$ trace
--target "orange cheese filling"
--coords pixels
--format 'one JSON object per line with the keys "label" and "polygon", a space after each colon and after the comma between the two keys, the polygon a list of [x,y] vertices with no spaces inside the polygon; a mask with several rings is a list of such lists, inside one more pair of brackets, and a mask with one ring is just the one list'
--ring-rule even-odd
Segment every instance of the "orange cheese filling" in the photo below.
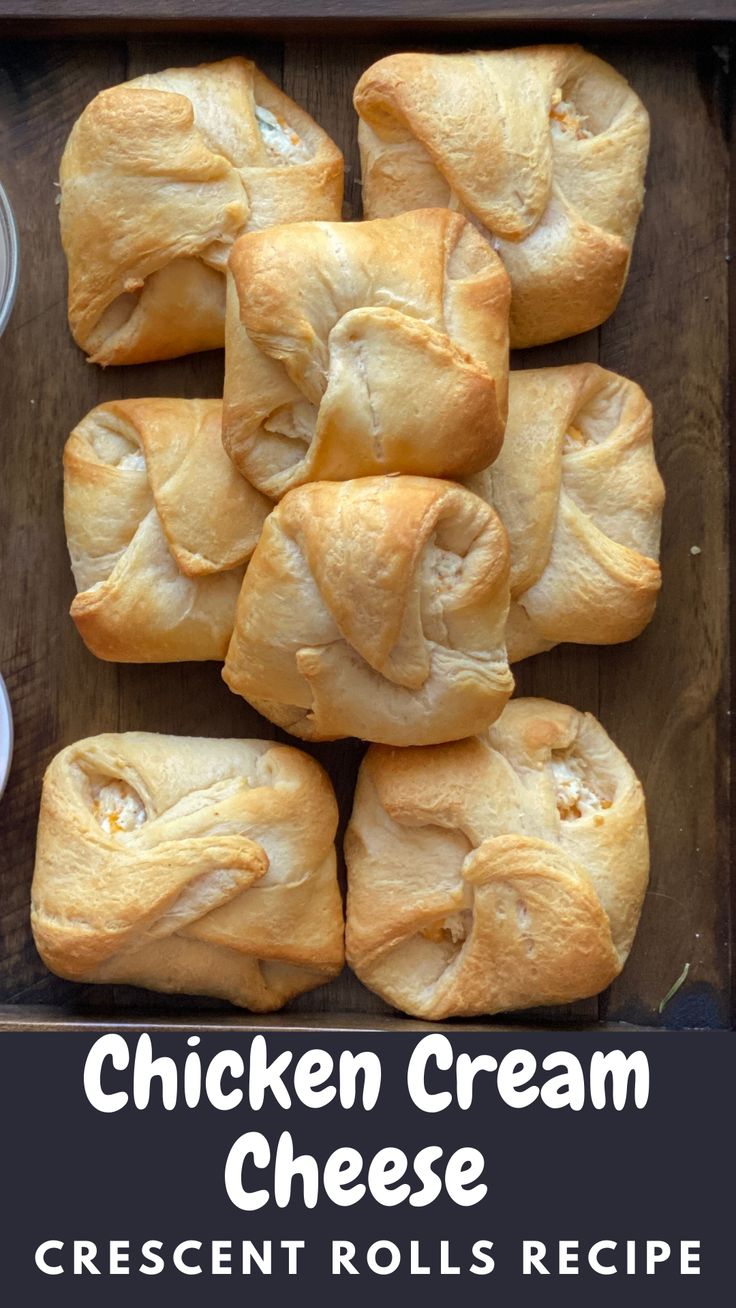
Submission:
{"label": "orange cheese filling", "polygon": [[578,114],[574,106],[571,102],[563,100],[561,91],[558,87],[553,94],[549,115],[552,127],[556,129],[559,134],[573,136],[578,140],[590,139],[593,133],[583,126],[587,116]]}

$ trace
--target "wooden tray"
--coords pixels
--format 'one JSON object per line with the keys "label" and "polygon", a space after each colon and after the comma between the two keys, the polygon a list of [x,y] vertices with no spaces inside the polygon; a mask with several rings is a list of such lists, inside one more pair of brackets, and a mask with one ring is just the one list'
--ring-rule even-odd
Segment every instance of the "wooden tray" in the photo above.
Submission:
{"label": "wooden tray", "polygon": [[[638,23],[636,3],[597,3],[593,20],[582,3],[555,5],[555,31],[540,27],[542,4],[463,4],[460,20],[451,5],[319,3],[183,3],[76,0],[60,8],[50,0],[0,0],[0,174],[14,206],[21,235],[21,283],[11,324],[0,346],[3,563],[0,597],[0,661],[15,713],[16,749],[9,787],[0,807],[0,1025],[151,1024],[186,1021],[221,1029],[240,1025],[406,1027],[348,973],[302,998],[280,1017],[251,1019],[217,1003],[163,998],[130,988],[71,985],[48,975],[35,952],[27,918],[41,773],[56,750],[79,737],[106,730],[142,729],[208,735],[273,737],[277,731],[225,688],[215,665],[118,666],[97,662],[83,647],[67,614],[73,588],[62,525],[61,451],[70,428],[94,404],[117,397],[153,395],[216,396],[223,382],[221,353],[144,366],[103,370],[86,364],[66,328],[65,271],[58,235],[54,185],[63,144],[73,121],[98,90],[145,71],[243,52],[315,116],[344,150],[347,168],[345,217],[360,216],[360,178],[351,92],[361,70],[391,49],[503,45],[539,39],[580,39],[613,63],[641,94],[653,121],[647,197],[626,292],[616,313],[596,332],[515,356],[514,367],[592,360],[640,381],[655,404],[657,458],[668,490],[663,539],[664,587],[655,619],[641,639],[619,648],[564,647],[517,667],[518,692],[551,696],[595,713],[629,757],[644,782],[649,802],[653,876],[635,946],[622,976],[600,999],[532,1015],[532,1020],[717,1027],[731,1025],[729,859],[730,855],[728,629],[729,594],[728,441],[728,30],[711,24],[735,15],[734,4],[652,3]],[[345,823],[363,746],[351,741],[312,748],[335,782]],[[661,1014],[658,1005],[688,963],[687,980]],[[140,35],[143,24],[179,29],[177,35]],[[695,9],[710,23],[676,26]],[[409,26],[421,13],[422,31]]]}

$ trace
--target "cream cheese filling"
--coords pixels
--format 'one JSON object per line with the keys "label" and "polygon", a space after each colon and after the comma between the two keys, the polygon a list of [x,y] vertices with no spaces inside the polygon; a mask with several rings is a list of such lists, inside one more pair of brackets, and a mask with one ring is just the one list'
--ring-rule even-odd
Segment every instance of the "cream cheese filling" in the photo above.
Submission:
{"label": "cream cheese filling", "polygon": [[578,140],[591,139],[594,133],[584,126],[587,116],[579,113],[572,101],[563,99],[561,88],[556,88],[552,97],[552,102],[549,113],[550,125],[553,134],[559,137],[574,137]]}
{"label": "cream cheese filling", "polygon": [[133,469],[142,471],[146,471],[146,460],[142,451],[138,451],[124,455],[119,461],[117,466],[122,469]]}
{"label": "cream cheese filling", "polygon": [[457,947],[465,942],[469,935],[472,923],[472,912],[467,909],[462,909],[424,928],[420,933],[424,938],[434,943]]}
{"label": "cream cheese filling", "polygon": [[284,119],[262,106],[256,104],[255,109],[256,119],[263,142],[270,159],[276,163],[293,163],[302,161],[309,157],[307,147],[293,128]]}
{"label": "cream cheese filling", "polygon": [[557,809],[561,820],[572,820],[599,814],[611,807],[611,802],[595,791],[586,777],[582,761],[572,755],[568,754],[557,757],[553,756],[549,764],[555,789]]}
{"label": "cream cheese filling", "polygon": [[588,437],[584,431],[573,423],[570,423],[565,431],[563,439],[563,453],[580,451],[588,442]]}
{"label": "cream cheese filling", "polygon": [[143,824],[147,817],[145,806],[136,791],[122,779],[114,779],[92,784],[93,811],[96,821],[107,835],[133,831]]}

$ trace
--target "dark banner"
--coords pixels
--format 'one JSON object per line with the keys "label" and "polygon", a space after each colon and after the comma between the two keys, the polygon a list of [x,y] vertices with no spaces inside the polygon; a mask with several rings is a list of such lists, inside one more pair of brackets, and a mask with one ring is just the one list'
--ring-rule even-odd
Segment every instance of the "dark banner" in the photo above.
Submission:
{"label": "dark banner", "polygon": [[725,1033],[632,1034],[531,1032],[518,1029],[507,1034],[243,1034],[6,1035],[2,1042],[3,1191],[2,1282],[5,1303],[40,1305],[282,1303],[402,1304],[413,1293],[432,1304],[460,1294],[464,1303],[515,1305],[709,1305],[723,1302],[732,1282],[735,1052],[733,1036]]}

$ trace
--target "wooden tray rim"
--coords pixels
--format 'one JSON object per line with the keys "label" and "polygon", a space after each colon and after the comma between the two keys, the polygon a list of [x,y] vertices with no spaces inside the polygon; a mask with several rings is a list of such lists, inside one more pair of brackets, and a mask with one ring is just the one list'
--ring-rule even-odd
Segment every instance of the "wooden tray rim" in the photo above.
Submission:
{"label": "wooden tray rim", "polygon": [[[736,21],[736,0],[702,0],[693,14],[693,0],[652,0],[641,13],[640,0],[600,0],[592,13],[584,0],[561,0],[550,14],[549,0],[486,0],[485,4],[472,0],[400,0],[400,8],[391,0],[233,0],[67,0],[60,19],[58,0],[0,0],[0,37],[31,37],[46,41],[59,34],[85,40],[176,29],[185,37],[204,29],[216,34],[238,31],[280,40],[348,32],[353,40],[363,28],[367,36],[390,36],[402,29],[427,29],[427,38],[486,27],[509,30],[535,28],[540,39],[550,40],[550,30],[571,28],[583,34],[593,29],[606,39],[688,29],[702,41],[717,32],[732,42]],[[44,1004],[0,1004],[0,1034],[29,1031],[90,1033],[107,1030],[128,1032],[194,1030],[204,1033],[259,1033],[338,1032],[369,1034],[383,1031],[512,1034],[533,1031],[554,1034],[583,1031],[616,1033],[673,1032],[679,1028],[649,1026],[616,1021],[525,1022],[511,1017],[508,1022],[472,1020],[430,1024],[396,1015],[353,1012],[253,1014],[237,1010],[222,1015],[208,1011],[148,1015],[144,1009],[127,1013],[81,1012]],[[729,793],[729,836],[732,896],[736,896],[736,772],[733,768]],[[729,255],[730,343],[736,342],[736,255]],[[732,914],[731,950],[732,1030],[736,1028],[736,912]],[[731,451],[736,424],[736,384],[730,384],[725,438]],[[729,105],[732,130],[732,161],[736,161],[736,102]],[[736,664],[733,660],[731,684],[725,686],[728,703],[734,703]],[[730,646],[736,633],[736,596],[732,596]],[[686,1027],[688,1031],[724,1032],[724,1028]],[[731,481],[731,507],[736,510],[736,480]],[[728,710],[729,737],[733,740],[732,713]],[[736,186],[732,189],[731,210],[736,204]]]}
{"label": "wooden tray rim", "polygon": [[94,31],[107,34],[124,25],[135,24],[137,28],[156,28],[263,29],[282,32],[286,28],[292,38],[308,28],[326,31],[332,26],[370,28],[371,32],[414,26],[461,30],[479,26],[561,28],[620,27],[624,29],[655,29],[664,25],[687,27],[736,23],[736,5],[733,0],[679,0],[650,0],[644,8],[639,0],[599,0],[593,9],[583,0],[560,0],[551,8],[548,0],[400,0],[329,0],[66,0],[60,15],[59,0],[0,0],[0,27],[24,28],[24,34],[47,36],[55,32],[89,34]]}

